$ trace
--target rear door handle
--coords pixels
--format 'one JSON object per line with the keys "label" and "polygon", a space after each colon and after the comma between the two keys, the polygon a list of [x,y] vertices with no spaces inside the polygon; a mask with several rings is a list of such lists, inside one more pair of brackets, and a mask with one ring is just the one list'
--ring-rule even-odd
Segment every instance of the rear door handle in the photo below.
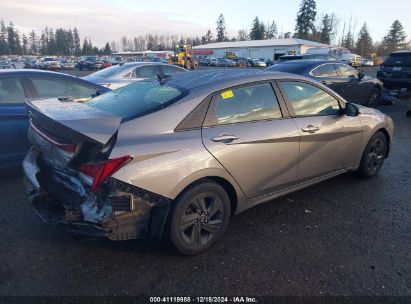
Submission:
{"label": "rear door handle", "polygon": [[332,84],[332,82],[331,81],[327,81],[323,80],[322,82],[324,85],[328,85],[327,86]]}
{"label": "rear door handle", "polygon": [[304,132],[310,133],[314,133],[320,130],[318,127],[312,125],[308,125],[307,127],[300,129]]}
{"label": "rear door handle", "polygon": [[211,138],[212,141],[217,142],[229,143],[235,140],[237,140],[240,138],[234,135],[226,134],[221,134],[215,137]]}

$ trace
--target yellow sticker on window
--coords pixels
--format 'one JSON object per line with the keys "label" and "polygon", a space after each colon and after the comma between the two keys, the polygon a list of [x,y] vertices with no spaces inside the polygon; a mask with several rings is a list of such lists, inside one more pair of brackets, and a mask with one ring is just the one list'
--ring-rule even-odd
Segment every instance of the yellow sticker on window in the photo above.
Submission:
{"label": "yellow sticker on window", "polygon": [[223,92],[219,95],[221,95],[222,99],[226,99],[233,98],[234,96],[234,94],[232,90],[228,90]]}

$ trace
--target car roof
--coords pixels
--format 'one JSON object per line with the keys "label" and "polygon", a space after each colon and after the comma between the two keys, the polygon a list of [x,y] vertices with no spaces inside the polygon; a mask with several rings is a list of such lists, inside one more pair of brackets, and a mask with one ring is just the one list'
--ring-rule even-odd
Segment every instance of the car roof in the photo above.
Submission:
{"label": "car roof", "polygon": [[160,62],[146,61],[144,62],[133,62],[121,63],[120,66],[129,67],[143,66],[148,65],[160,65],[169,66],[170,64]]}
{"label": "car roof", "polygon": [[174,74],[167,80],[167,84],[174,85],[190,90],[207,87],[214,88],[232,86],[238,85],[251,82],[286,78],[305,79],[307,78],[297,75],[279,72],[263,71],[254,69],[240,70],[233,71],[232,69],[219,69],[217,70],[205,70],[191,71],[187,73],[178,73]]}
{"label": "car roof", "polygon": [[327,60],[309,59],[300,59],[302,60],[287,61],[278,63],[278,64],[285,65],[300,65],[303,67],[313,67],[319,65],[326,64],[324,63],[333,64],[344,64],[344,63]]}
{"label": "car roof", "polygon": [[395,52],[394,52],[389,55],[402,54],[411,54],[411,50],[400,50]]}
{"label": "car roof", "polygon": [[62,73],[55,72],[51,71],[38,70],[28,69],[1,69],[0,72],[0,76],[15,76],[19,77],[28,76],[55,76],[73,80],[76,81],[90,84],[101,89],[106,90],[108,91],[106,87],[93,83],[78,77]]}

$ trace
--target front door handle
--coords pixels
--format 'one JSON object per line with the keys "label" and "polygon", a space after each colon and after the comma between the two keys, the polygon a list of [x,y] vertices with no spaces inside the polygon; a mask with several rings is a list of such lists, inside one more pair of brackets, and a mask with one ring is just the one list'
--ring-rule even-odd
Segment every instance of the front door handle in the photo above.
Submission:
{"label": "front door handle", "polygon": [[211,138],[212,141],[217,142],[229,143],[235,140],[237,140],[240,138],[234,135],[226,134],[221,134],[215,137]]}
{"label": "front door handle", "polygon": [[332,84],[332,82],[330,81],[323,80],[322,83],[323,84],[327,86]]}
{"label": "front door handle", "polygon": [[307,127],[300,129],[304,132],[310,133],[314,133],[320,130],[318,127],[312,125],[308,125]]}

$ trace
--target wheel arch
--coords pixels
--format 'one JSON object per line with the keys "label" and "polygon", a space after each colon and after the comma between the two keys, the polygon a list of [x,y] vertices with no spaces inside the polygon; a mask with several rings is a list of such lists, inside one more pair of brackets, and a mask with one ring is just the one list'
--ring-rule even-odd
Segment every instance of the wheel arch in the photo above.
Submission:
{"label": "wheel arch", "polygon": [[173,201],[174,202],[178,200],[187,190],[197,185],[207,181],[211,181],[216,183],[222,187],[226,192],[230,200],[231,210],[231,215],[234,215],[236,212],[238,204],[238,195],[236,189],[232,183],[230,181],[223,177],[219,176],[206,176],[199,178],[186,186],[179,193]]}
{"label": "wheel arch", "polygon": [[385,128],[380,128],[374,132],[374,134],[378,132],[380,132],[385,136],[387,143],[387,149],[385,157],[387,158],[390,152],[391,142],[391,138],[388,132]]}

